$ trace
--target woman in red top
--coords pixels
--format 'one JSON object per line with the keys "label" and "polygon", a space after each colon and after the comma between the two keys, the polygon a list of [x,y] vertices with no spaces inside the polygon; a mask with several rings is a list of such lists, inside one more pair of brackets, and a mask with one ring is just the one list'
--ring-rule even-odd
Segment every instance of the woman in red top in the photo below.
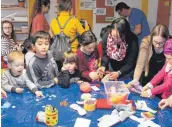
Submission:
{"label": "woman in red top", "polygon": [[36,10],[33,17],[32,24],[32,32],[31,30],[32,35],[38,31],[41,31],[42,30],[46,32],[49,32],[50,28],[50,27],[44,15],[44,14],[48,13],[48,12],[50,8],[50,0],[36,0],[35,5],[35,10]]}

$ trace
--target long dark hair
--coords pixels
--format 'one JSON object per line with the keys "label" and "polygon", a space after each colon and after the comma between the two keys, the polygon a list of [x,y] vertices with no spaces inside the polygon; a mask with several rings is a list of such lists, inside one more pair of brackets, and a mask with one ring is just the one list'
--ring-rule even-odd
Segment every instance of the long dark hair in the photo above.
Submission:
{"label": "long dark hair", "polygon": [[32,14],[32,17],[34,17],[34,16],[42,11],[42,5],[47,6],[49,3],[50,5],[50,0],[36,0],[34,4],[34,10]]}
{"label": "long dark hair", "polygon": [[72,8],[72,0],[59,0],[59,11],[70,11]]}
{"label": "long dark hair", "polygon": [[92,43],[97,43],[97,39],[95,35],[92,31],[87,31],[83,33],[80,38],[79,43],[84,46],[86,46]]}
{"label": "long dark hair", "polygon": [[117,29],[122,40],[125,41],[126,41],[126,39],[130,36],[132,32],[131,33],[129,22],[124,18],[118,18],[114,20],[111,25],[111,31],[113,29]]}
{"label": "long dark hair", "polygon": [[4,33],[3,26],[4,23],[8,23],[11,24],[12,29],[11,38],[12,39],[15,41],[16,41],[16,37],[14,29],[12,22],[8,21],[9,20],[4,20],[3,22],[2,20],[1,28],[2,36],[6,38],[7,38],[7,35]]}

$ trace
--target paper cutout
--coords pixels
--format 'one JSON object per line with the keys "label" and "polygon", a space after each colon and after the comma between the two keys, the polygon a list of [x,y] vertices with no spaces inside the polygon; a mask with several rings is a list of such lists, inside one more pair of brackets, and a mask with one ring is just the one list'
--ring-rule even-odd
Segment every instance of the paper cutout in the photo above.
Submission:
{"label": "paper cutout", "polygon": [[144,122],[142,122],[137,126],[140,127],[161,127],[161,126],[153,122],[153,121],[148,120]]}
{"label": "paper cutout", "polygon": [[153,117],[155,117],[152,113],[148,112],[143,112],[142,111],[141,116],[147,120],[151,120],[156,119]]}
{"label": "paper cutout", "polygon": [[74,127],[89,127],[91,122],[91,120],[82,118],[77,118],[75,122],[75,123]]}
{"label": "paper cutout", "polygon": [[83,116],[86,115],[87,112],[82,108],[78,105],[76,104],[71,104],[70,107],[71,109],[76,110],[79,114],[79,115]]}
{"label": "paper cutout", "polygon": [[1,106],[2,110],[4,108],[8,108],[12,105],[8,102],[6,102]]}

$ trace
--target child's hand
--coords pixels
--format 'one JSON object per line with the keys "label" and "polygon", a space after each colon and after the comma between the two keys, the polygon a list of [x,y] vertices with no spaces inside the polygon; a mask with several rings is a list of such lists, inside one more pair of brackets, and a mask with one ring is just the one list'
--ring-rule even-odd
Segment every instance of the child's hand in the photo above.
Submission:
{"label": "child's hand", "polygon": [[1,87],[1,98],[7,98],[7,94]]}
{"label": "child's hand", "polygon": [[158,105],[160,109],[163,109],[169,105],[168,100],[169,99],[162,99],[158,104]]}
{"label": "child's hand", "polygon": [[133,80],[129,82],[128,85],[125,86],[130,89],[131,88],[133,87],[136,82],[139,82],[137,80]]}
{"label": "child's hand", "polygon": [[105,73],[105,67],[101,66],[102,67],[98,68],[97,73],[98,71],[99,75],[104,75]]}
{"label": "child's hand", "polygon": [[142,91],[141,94],[142,97],[150,98],[151,96],[151,90],[149,89],[145,91]]}
{"label": "child's hand", "polygon": [[145,91],[149,89],[152,89],[153,87],[151,83],[147,83],[143,88],[142,91]]}
{"label": "child's hand", "polygon": [[56,77],[53,79],[55,84],[58,84],[58,79]]}
{"label": "child's hand", "polygon": [[41,91],[37,91],[35,92],[36,96],[41,97],[43,96],[43,93]]}
{"label": "child's hand", "polygon": [[24,89],[22,88],[16,88],[16,93],[22,93]]}
{"label": "child's hand", "polygon": [[90,71],[89,76],[92,80],[96,80],[99,79],[99,73],[97,72],[91,72]]}

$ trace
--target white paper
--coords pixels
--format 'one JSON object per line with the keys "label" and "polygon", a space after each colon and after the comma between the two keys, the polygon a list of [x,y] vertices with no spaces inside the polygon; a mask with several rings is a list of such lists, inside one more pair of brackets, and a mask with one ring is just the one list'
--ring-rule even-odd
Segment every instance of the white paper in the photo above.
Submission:
{"label": "white paper", "polygon": [[96,15],[106,15],[106,8],[96,8]]}
{"label": "white paper", "polygon": [[[93,7],[93,1],[92,0],[80,0],[80,10],[92,10]],[[95,4],[95,3],[94,3]],[[94,5],[95,6],[95,5]]]}
{"label": "white paper", "polygon": [[116,0],[105,0],[105,6],[115,6],[115,1],[118,1]]}
{"label": "white paper", "polygon": [[91,86],[91,88],[95,91],[99,91],[100,89],[99,88],[95,86]]}
{"label": "white paper", "polygon": [[77,118],[75,122],[75,123],[74,127],[89,127],[91,122],[91,120],[82,118]]}

